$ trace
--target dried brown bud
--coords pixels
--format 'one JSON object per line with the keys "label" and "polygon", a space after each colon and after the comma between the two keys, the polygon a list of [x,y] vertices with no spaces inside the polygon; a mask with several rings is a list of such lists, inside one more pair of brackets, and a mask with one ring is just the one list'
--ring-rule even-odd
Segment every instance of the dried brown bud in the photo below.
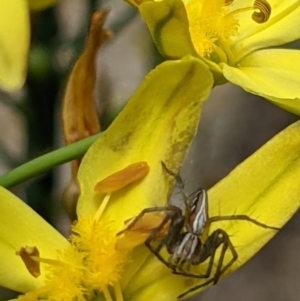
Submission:
{"label": "dried brown bud", "polygon": [[[111,32],[102,28],[109,11],[104,10],[94,12],[91,18],[90,23],[89,34],[86,46],[83,52],[75,64],[69,77],[63,101],[62,116],[64,135],[65,141],[67,145],[75,142],[100,132],[100,126],[94,98],[94,91],[96,83],[96,59],[97,51],[106,40],[113,35]],[[72,176],[70,183],[64,192],[63,199],[64,205],[72,221],[76,215],[75,211],[77,199],[79,192],[79,188],[77,184],[77,174],[81,159],[71,162]]]}

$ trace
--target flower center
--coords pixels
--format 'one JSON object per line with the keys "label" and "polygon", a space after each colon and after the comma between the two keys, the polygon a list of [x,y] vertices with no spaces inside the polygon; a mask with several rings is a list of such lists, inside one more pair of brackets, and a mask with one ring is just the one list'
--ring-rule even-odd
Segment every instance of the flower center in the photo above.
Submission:
{"label": "flower center", "polygon": [[[63,301],[68,300],[80,300],[82,301],[95,299],[98,294],[103,294],[106,301],[114,300],[119,301],[123,300],[122,293],[119,282],[125,265],[128,261],[128,252],[125,250],[116,250],[115,247],[117,239],[112,223],[104,223],[101,221],[95,221],[93,216],[89,216],[78,221],[72,228],[73,233],[70,239],[70,245],[67,249],[58,251],[56,260],[38,257],[38,252],[31,252],[36,249],[27,247],[21,249],[23,260],[27,267],[31,267],[34,271],[39,270],[35,267],[34,262],[44,264],[46,272],[45,277],[45,285],[36,290],[18,297],[18,301],[35,301],[39,299]],[[25,255],[32,258],[24,260]],[[34,277],[34,273],[28,268],[29,271]]]}
{"label": "flower center", "polygon": [[[252,11],[252,20],[257,23],[264,23],[268,21],[271,13],[271,8],[269,4],[266,0],[255,0],[252,6],[246,7],[242,6],[243,1],[225,0],[199,0],[197,1],[189,1],[186,5],[187,14],[190,24],[190,30],[192,41],[196,50],[201,57],[208,58],[215,61],[227,61],[226,54],[226,49],[222,49],[222,46],[226,40],[230,40],[238,35],[239,23],[240,16],[246,12]],[[217,53],[218,59],[214,57],[213,53]]]}
{"label": "flower center", "polygon": [[123,301],[123,297],[121,287],[119,282],[125,265],[129,262],[128,255],[132,248],[131,245],[121,249],[116,247],[118,239],[113,221],[109,221],[102,219],[103,214],[110,199],[112,193],[121,189],[126,186],[142,179],[149,173],[149,165],[145,161],[140,161],[132,164],[100,181],[94,187],[95,193],[100,193],[104,196],[101,204],[95,214],[80,218],[77,223],[73,225],[68,249],[58,251],[58,259],[48,259],[39,257],[39,250],[35,247],[23,247],[17,253],[22,259],[31,275],[37,278],[40,274],[39,263],[46,264],[47,273],[45,282],[45,286],[21,296],[17,299],[20,301],[35,301],[39,299],[61,301],[83,301],[96,299],[99,294],[103,294],[105,301]]}

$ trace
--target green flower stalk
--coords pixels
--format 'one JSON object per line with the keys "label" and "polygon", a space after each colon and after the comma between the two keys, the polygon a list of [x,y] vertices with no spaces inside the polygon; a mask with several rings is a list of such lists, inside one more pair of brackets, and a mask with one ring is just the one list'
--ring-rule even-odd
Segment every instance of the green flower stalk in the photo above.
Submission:
{"label": "green flower stalk", "polygon": [[248,92],[261,96],[278,106],[296,114],[300,115],[300,78],[299,73],[300,51],[295,49],[288,49],[283,45],[299,39],[300,33],[294,29],[299,27],[300,0],[288,0],[284,1],[278,0],[236,0],[232,1],[220,0],[173,0],[151,1],[126,0],[138,8],[148,27],[155,43],[161,54],[168,59],[179,59],[188,54],[201,58],[208,64],[214,75],[216,85],[230,82],[241,87]]}

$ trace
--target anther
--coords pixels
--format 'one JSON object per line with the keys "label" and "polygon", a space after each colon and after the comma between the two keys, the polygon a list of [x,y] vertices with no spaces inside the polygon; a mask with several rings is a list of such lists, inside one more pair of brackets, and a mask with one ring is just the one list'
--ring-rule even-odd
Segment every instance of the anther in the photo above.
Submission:
{"label": "anther", "polygon": [[269,3],[265,0],[256,0],[254,3],[253,8],[259,10],[259,12],[254,12],[252,15],[252,19],[259,24],[264,23],[268,21],[271,14],[271,7]]}
{"label": "anther", "polygon": [[16,255],[20,256],[26,267],[29,273],[36,278],[40,276],[41,272],[40,271],[40,263],[43,263],[55,266],[67,267],[67,264],[63,262],[56,260],[45,258],[40,257],[40,253],[37,247],[35,246],[24,246],[26,247],[21,247],[19,251],[16,252]]}
{"label": "anther", "polygon": [[[271,9],[272,11],[270,4],[265,0],[255,0],[253,6],[249,7],[246,7],[235,10],[226,15],[226,19],[230,16],[236,15],[244,12],[256,10],[260,10],[258,11],[254,11],[252,14],[252,18],[255,22],[260,24],[268,21],[271,14]],[[227,6],[233,3],[234,0],[225,0],[225,5]]]}
{"label": "anther", "polygon": [[130,165],[100,181],[96,184],[94,188],[95,192],[100,193],[110,193],[119,190],[124,187],[145,177],[149,172],[150,168],[147,162],[142,161]]}
{"label": "anther", "polygon": [[39,252],[37,248],[36,247],[24,246],[26,247],[22,247],[18,252],[17,250],[16,255],[19,255],[23,261],[27,269],[32,276],[36,278],[40,276],[40,266],[39,262],[34,259],[37,257],[39,257]]}
{"label": "anther", "polygon": [[101,193],[106,195],[103,200],[94,217],[94,220],[97,221],[99,220],[107,205],[110,199],[112,193],[121,189],[132,183],[137,181],[143,178],[148,174],[150,169],[146,161],[141,161],[130,165],[121,170],[114,173],[104,179],[100,181],[95,185],[94,190],[97,193]]}

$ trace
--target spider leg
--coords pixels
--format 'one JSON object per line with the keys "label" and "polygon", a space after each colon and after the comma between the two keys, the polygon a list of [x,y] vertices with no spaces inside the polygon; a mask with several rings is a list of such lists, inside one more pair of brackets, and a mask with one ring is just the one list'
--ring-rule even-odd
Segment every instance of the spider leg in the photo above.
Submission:
{"label": "spider leg", "polygon": [[195,291],[212,283],[214,283],[214,279],[212,278],[201,284],[191,288],[185,292],[181,294],[177,297],[179,299],[194,291]]}
{"label": "spider leg", "polygon": [[184,204],[185,202],[186,209],[189,208],[189,198],[184,191],[184,182],[180,175],[175,173],[169,169],[163,161],[161,161],[162,166],[163,168],[166,172],[167,173],[175,179],[176,185],[180,190],[180,192],[183,198]]}
{"label": "spider leg", "polygon": [[[220,256],[215,274],[213,278],[215,279],[214,282],[215,285],[218,281],[221,275],[238,259],[238,255],[233,245],[230,240],[229,236],[228,235],[224,230],[220,229],[218,229],[218,234],[221,234],[223,238],[223,244]],[[232,259],[224,266],[223,265],[224,260],[227,249],[229,249],[231,251],[232,255]]]}
{"label": "spider leg", "polygon": [[[192,264],[195,265],[201,263],[209,257],[210,257],[208,264],[208,265],[204,274],[195,274],[187,272],[179,271],[173,271],[174,274],[189,277],[201,279],[208,278],[210,277],[214,262],[215,255],[217,250],[218,246],[213,248],[209,255],[204,258],[200,258],[204,255],[203,251],[200,251],[198,258],[196,258],[194,263]],[[208,246],[207,242],[203,247],[203,248],[207,248],[207,244]],[[211,237],[209,242],[213,240],[214,237]]]}
{"label": "spider leg", "polygon": [[[166,246],[169,253],[171,253],[179,235],[184,225],[184,218],[181,213],[181,211],[178,207],[178,211],[174,209],[168,212],[166,216],[159,226],[153,230],[145,242],[145,244],[152,253],[162,262],[169,268],[173,271],[177,268],[168,261],[163,258],[160,254],[160,252],[163,246]],[[171,220],[170,226],[166,236],[161,240],[157,246],[153,246],[152,242],[156,240],[156,236],[168,221]]]}
{"label": "spider leg", "polygon": [[175,173],[169,169],[163,161],[161,161],[161,164],[164,170],[175,179],[176,183],[180,189],[183,189],[184,188],[184,184],[183,180],[180,175]]}
{"label": "spider leg", "polygon": [[[210,256],[208,267],[206,272],[207,276],[206,278],[210,276],[212,269],[216,252],[219,246],[222,245],[221,253],[214,276],[203,283],[194,287],[190,289],[178,296],[179,299],[194,291],[206,286],[210,284],[216,284],[223,273],[237,260],[238,256],[237,252],[232,244],[228,235],[225,231],[221,229],[216,229],[209,237],[204,245],[201,253],[199,259],[198,263],[204,262]],[[223,266],[225,255],[228,248],[232,252],[232,259],[224,266]],[[185,276],[196,278],[203,278],[196,275],[186,273]]]}
{"label": "spider leg", "polygon": [[231,215],[227,216],[218,216],[210,217],[207,221],[207,223],[210,223],[220,221],[240,220],[245,220],[250,222],[254,224],[263,228],[268,229],[279,231],[282,228],[267,225],[256,220],[246,215]]}
{"label": "spider leg", "polygon": [[153,240],[149,237],[145,243],[145,244],[147,247],[162,263],[173,271],[174,271],[175,267],[174,265],[173,265],[161,256],[160,252],[162,248],[164,245],[164,241],[163,239],[157,247],[153,247],[151,244],[151,243]]}
{"label": "spider leg", "polygon": [[[121,231],[116,234],[118,236],[122,234],[126,231],[129,230],[135,226],[136,224],[145,214],[155,212],[160,212],[169,211],[171,210],[167,207],[150,207],[152,208],[147,208],[141,211],[130,223],[125,229]],[[161,228],[160,226],[157,227],[160,227],[156,234],[161,230],[166,223],[166,221]],[[163,219],[162,224],[164,221]]]}
{"label": "spider leg", "polygon": [[204,274],[195,274],[183,271],[173,270],[173,274],[180,275],[188,277],[202,279],[209,278],[210,276],[214,261],[215,253],[215,251],[212,256],[211,256],[209,261],[208,266]]}

